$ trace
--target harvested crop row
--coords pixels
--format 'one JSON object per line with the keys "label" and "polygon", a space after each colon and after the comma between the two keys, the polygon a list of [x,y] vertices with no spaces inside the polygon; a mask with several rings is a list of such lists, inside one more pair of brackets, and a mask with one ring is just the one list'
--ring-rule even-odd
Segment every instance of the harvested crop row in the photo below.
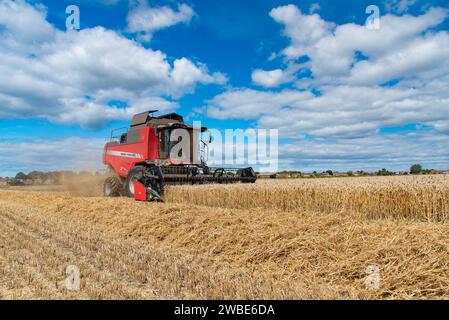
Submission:
{"label": "harvested crop row", "polygon": [[[449,263],[447,258],[449,254],[448,225],[439,223],[425,223],[406,220],[370,220],[355,212],[339,212],[327,214],[310,211],[287,212],[278,210],[242,210],[171,204],[138,203],[126,198],[113,199],[72,197],[61,194],[3,191],[0,195],[0,211],[6,217],[12,217],[61,247],[65,247],[76,256],[84,268],[91,266],[100,274],[110,274],[109,283],[117,283],[130,288],[146,287],[155,291],[159,297],[191,298],[290,298],[449,298]],[[381,289],[368,291],[364,286],[366,268],[371,265],[378,266],[381,272]],[[96,296],[95,285],[83,292],[90,297],[119,298],[126,296],[112,291],[102,291]]]}
{"label": "harvested crop row", "polygon": [[[38,292],[35,298],[91,298],[102,299],[159,298],[163,297],[180,298],[221,298],[229,295],[235,298],[275,297],[287,299],[286,292],[302,294],[302,298],[307,296],[305,289],[301,289],[302,283],[291,283],[252,273],[243,268],[232,268],[226,263],[215,264],[211,260],[184,254],[174,254],[160,248],[150,246],[142,237],[106,232],[107,221],[89,226],[73,212],[61,210],[56,204],[56,212],[46,211],[33,206],[6,201],[0,201],[0,225],[3,238],[4,250],[0,256],[11,257],[13,261],[20,260],[23,267],[15,269],[26,281],[9,288],[16,291],[31,289]],[[62,271],[69,264],[74,264],[80,267],[83,276],[82,289],[79,293],[69,292],[62,285],[54,286],[66,277]],[[53,197],[37,197],[49,203]],[[308,295],[313,297],[319,287]],[[59,248],[64,248],[65,252],[60,252]],[[2,297],[9,297],[5,292]],[[105,214],[100,211],[98,216]],[[274,297],[271,290],[275,289]],[[82,201],[79,197],[76,202]],[[327,295],[332,292],[328,290]]]}
{"label": "harvested crop row", "polygon": [[182,186],[169,188],[166,194],[166,201],[218,207],[243,209],[254,208],[289,211],[316,211],[324,213],[333,213],[343,211],[352,211],[362,213],[365,217],[378,219],[383,218],[406,219],[433,222],[444,222],[449,221],[449,178],[446,174],[437,176],[377,177],[343,178],[325,179],[271,180],[261,180],[254,185],[246,185]]}

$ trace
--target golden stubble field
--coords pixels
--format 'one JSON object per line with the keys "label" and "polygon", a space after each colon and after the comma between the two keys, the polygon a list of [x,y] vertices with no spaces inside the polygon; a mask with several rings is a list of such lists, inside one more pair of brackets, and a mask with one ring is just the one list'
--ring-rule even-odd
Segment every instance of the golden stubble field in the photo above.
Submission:
{"label": "golden stubble field", "polygon": [[[261,180],[255,185],[213,185],[172,187],[167,191],[165,204],[139,203],[127,198],[104,198],[98,196],[98,181],[66,186],[60,191],[0,190],[0,298],[5,299],[207,299],[449,299],[449,176],[440,176],[375,177],[302,180]],[[76,265],[82,274],[80,291],[69,291],[64,283],[67,265]],[[367,267],[379,269],[380,278],[379,289],[366,288]]]}

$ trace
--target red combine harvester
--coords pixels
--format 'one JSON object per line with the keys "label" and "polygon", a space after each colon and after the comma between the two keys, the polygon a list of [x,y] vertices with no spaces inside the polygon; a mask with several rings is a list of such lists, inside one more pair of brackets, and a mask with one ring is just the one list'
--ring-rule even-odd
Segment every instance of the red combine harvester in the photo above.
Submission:
{"label": "red combine harvester", "polygon": [[[163,201],[164,186],[177,184],[236,183],[254,183],[257,178],[253,168],[232,169],[208,167],[206,163],[207,151],[207,144],[200,139],[200,132],[206,132],[207,128],[196,128],[185,124],[182,116],[174,113],[156,117],[152,115],[158,110],[154,110],[138,114],[133,117],[130,127],[113,130],[111,134],[111,141],[104,146],[103,162],[115,174],[107,179],[104,184],[104,195],[109,197],[126,196],[142,201]],[[126,132],[117,136],[113,133],[126,128]]]}

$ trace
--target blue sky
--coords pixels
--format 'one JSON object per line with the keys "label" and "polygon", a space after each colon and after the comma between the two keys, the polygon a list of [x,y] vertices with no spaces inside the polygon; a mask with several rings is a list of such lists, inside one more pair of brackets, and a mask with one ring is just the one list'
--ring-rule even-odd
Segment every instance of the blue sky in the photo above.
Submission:
{"label": "blue sky", "polygon": [[[427,167],[449,169],[449,28],[447,1],[392,0],[374,1],[273,1],[269,0],[225,1],[131,1],[108,0],[50,1],[0,0],[0,176],[14,175],[17,171],[70,169],[89,170],[101,169],[101,149],[112,128],[126,126],[133,113],[155,108],[168,112],[175,111],[212,128],[275,128],[280,130],[279,169],[316,170],[377,170],[383,167],[393,170],[406,170],[416,161]],[[76,4],[80,10],[80,31],[66,31],[66,6]],[[367,7],[374,4],[379,7],[381,17],[379,30],[368,30],[365,25]]]}

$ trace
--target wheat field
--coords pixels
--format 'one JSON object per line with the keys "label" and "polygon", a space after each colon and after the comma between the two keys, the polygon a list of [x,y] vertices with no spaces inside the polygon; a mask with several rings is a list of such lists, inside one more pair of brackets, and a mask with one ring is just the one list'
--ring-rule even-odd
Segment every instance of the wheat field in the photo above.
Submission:
{"label": "wheat field", "polygon": [[[59,192],[47,191],[0,190],[0,299],[7,299],[445,299],[449,298],[449,176],[436,176],[345,178],[302,180],[260,180],[254,185],[212,185],[171,187],[166,192],[167,203],[142,203],[126,198],[102,198],[92,186],[101,182],[89,183],[91,191],[81,186],[64,188]],[[81,275],[80,291],[70,291],[64,285],[67,265],[77,265]],[[380,287],[373,289],[365,286],[369,266],[377,266],[380,273]]]}
{"label": "wheat field", "polygon": [[177,187],[169,191],[166,197],[168,201],[173,202],[192,203],[200,205],[241,209],[256,208],[267,210],[280,210],[292,212],[307,210],[317,211],[323,213],[332,213],[340,211],[355,211],[363,214],[368,218],[386,218],[409,219],[431,222],[444,222],[449,220],[449,178],[446,174],[436,176],[411,176],[314,179],[268,180],[259,180],[257,185],[213,185],[189,186]]}

